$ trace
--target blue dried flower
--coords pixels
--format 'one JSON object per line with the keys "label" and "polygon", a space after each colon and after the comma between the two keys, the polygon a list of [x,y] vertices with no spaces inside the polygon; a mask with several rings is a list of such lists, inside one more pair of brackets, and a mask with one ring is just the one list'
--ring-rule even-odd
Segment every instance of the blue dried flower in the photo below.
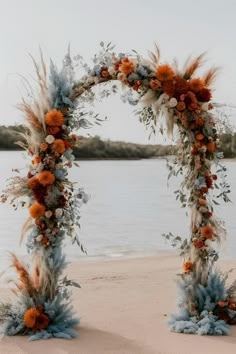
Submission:
{"label": "blue dried flower", "polygon": [[135,70],[135,74],[136,73],[146,78],[148,75],[148,69],[142,65],[138,65]]}

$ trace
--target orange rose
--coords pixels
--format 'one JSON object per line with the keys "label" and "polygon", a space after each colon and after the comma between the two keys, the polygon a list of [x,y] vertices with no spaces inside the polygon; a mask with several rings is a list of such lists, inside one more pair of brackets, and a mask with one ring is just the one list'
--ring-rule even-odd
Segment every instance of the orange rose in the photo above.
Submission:
{"label": "orange rose", "polygon": [[201,140],[200,141],[204,139],[204,135],[201,133],[197,133],[199,134],[195,134],[197,135],[195,136],[197,140]]}
{"label": "orange rose", "polygon": [[154,90],[158,89],[161,85],[160,81],[156,79],[152,78],[151,78],[149,82],[149,84],[150,88]]}
{"label": "orange rose", "polygon": [[40,146],[40,150],[43,151],[47,150],[48,146],[48,144],[46,143],[41,143]]}
{"label": "orange rose", "polygon": [[201,206],[205,206],[207,203],[205,199],[201,198],[199,198],[198,201]]}
{"label": "orange rose", "polygon": [[202,142],[197,140],[197,141],[194,142],[194,147],[196,148],[200,148],[202,146]]}

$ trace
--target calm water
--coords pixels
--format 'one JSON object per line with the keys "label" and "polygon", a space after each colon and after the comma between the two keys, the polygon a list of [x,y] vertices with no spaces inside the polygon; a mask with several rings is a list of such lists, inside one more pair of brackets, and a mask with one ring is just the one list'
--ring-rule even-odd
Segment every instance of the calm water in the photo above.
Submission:
{"label": "calm water", "polygon": [[[187,210],[181,209],[173,193],[178,187],[180,180],[173,177],[168,188],[167,183],[167,174],[166,163],[164,159],[156,160],[116,161],[80,161],[80,168],[73,168],[70,172],[70,178],[84,188],[91,197],[87,205],[82,208],[80,239],[87,249],[89,257],[114,257],[148,255],[155,254],[163,250],[170,249],[161,236],[162,233],[169,232],[186,236],[188,232],[188,218],[185,214]],[[0,205],[0,269],[6,265],[7,259],[7,249],[23,255],[25,251],[24,243],[19,248],[19,236],[21,227],[27,215],[27,210],[19,208],[16,212],[10,205]],[[231,197],[233,204],[225,204],[217,208],[217,214],[225,220],[228,233],[228,237],[223,256],[236,258],[236,162],[227,160],[228,176],[232,191]],[[1,169],[0,184],[3,188],[6,179],[13,175],[12,167],[24,168],[26,161],[21,152],[0,152]],[[77,246],[66,245],[66,249],[69,259],[86,259]]]}

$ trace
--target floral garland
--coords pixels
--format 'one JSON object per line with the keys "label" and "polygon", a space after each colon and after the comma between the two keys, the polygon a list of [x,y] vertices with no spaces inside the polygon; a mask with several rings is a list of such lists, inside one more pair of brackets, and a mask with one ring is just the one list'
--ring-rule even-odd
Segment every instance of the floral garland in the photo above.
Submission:
{"label": "floral garland", "polygon": [[[68,285],[80,286],[71,280],[61,278],[65,263],[65,258],[62,254],[63,241],[67,235],[85,251],[78,238],[76,230],[78,225],[80,206],[87,201],[87,196],[82,189],[76,190],[73,183],[68,180],[68,168],[72,167],[74,158],[72,149],[77,143],[77,139],[73,132],[79,128],[87,128],[92,124],[87,116],[94,117],[99,122],[97,115],[86,111],[84,104],[88,102],[92,103],[95,97],[92,87],[99,84],[102,88],[100,94],[102,98],[117,90],[115,86],[107,88],[108,83],[115,80],[122,82],[126,98],[132,104],[141,103],[142,108],[138,112],[140,121],[155,132],[158,117],[164,114],[168,134],[172,134],[175,125],[179,135],[179,151],[174,166],[170,167],[172,175],[181,171],[185,177],[178,195],[182,202],[190,206],[191,214],[191,232],[190,239],[181,245],[185,260],[179,286],[182,290],[182,296],[179,307],[180,313],[172,318],[170,325],[171,330],[188,333],[213,334],[225,334],[228,329],[226,322],[233,323],[236,317],[236,296],[234,287],[226,288],[226,278],[213,270],[213,263],[216,259],[215,240],[220,241],[224,233],[222,225],[214,215],[212,200],[210,191],[216,186],[217,175],[211,172],[212,161],[219,163],[216,150],[219,143],[219,137],[216,126],[219,122],[214,112],[214,104],[210,102],[212,95],[209,87],[216,74],[216,69],[211,69],[200,78],[194,76],[197,69],[202,63],[203,55],[188,61],[183,70],[165,63],[159,63],[160,55],[157,47],[155,53],[150,53],[150,61],[137,55],[114,54],[111,45],[106,46],[101,42],[102,51],[94,58],[94,66],[91,70],[78,56],[72,60],[69,51],[64,60],[61,72],[51,63],[49,81],[47,77],[46,67],[41,57],[41,67],[35,63],[39,86],[37,96],[23,101],[19,107],[25,116],[25,143],[19,143],[27,152],[31,160],[27,175],[23,177],[12,177],[2,196],[3,203],[10,198],[13,204],[27,196],[28,202],[22,201],[29,207],[29,217],[23,227],[22,236],[27,235],[27,248],[32,257],[30,270],[13,255],[13,264],[19,275],[17,303],[3,303],[0,307],[0,317],[4,323],[4,333],[8,335],[29,334],[31,339],[55,337],[71,338],[77,334],[72,327],[78,322],[73,316],[73,312],[70,307],[70,295]],[[76,68],[80,64],[87,72],[80,80],[76,79]],[[221,189],[221,196],[227,201],[227,191]]]}

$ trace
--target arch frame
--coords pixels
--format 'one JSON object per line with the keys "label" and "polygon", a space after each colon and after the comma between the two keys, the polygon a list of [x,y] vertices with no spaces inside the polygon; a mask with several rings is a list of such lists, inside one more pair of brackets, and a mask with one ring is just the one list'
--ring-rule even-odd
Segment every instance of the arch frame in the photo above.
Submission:
{"label": "arch frame", "polygon": [[[74,131],[79,128],[89,128],[90,122],[83,107],[85,102],[92,102],[95,98],[93,87],[105,85],[110,82],[120,81],[123,87],[128,89],[126,96],[130,104],[140,103],[139,120],[154,133],[161,114],[165,117],[167,134],[171,137],[175,126],[179,136],[178,154],[174,164],[170,166],[170,173],[174,175],[182,172],[184,179],[177,195],[184,206],[188,205],[190,209],[190,236],[179,245],[184,257],[182,272],[178,284],[181,294],[177,313],[170,318],[169,325],[172,331],[187,333],[210,334],[228,334],[228,323],[236,323],[236,289],[227,285],[225,277],[215,269],[214,264],[218,256],[215,246],[216,242],[224,238],[225,231],[222,223],[214,214],[214,199],[211,192],[217,185],[218,174],[212,173],[212,163],[220,164],[217,151],[219,136],[217,129],[218,119],[209,86],[213,81],[217,72],[215,68],[209,70],[200,78],[196,74],[196,70],[202,65],[203,54],[193,59],[189,59],[182,70],[173,65],[160,63],[160,53],[158,48],[149,53],[150,59],[144,59],[135,52],[131,55],[115,54],[111,45],[101,42],[101,51],[94,59],[94,65],[91,70],[86,64],[81,65],[88,72],[77,81],[75,71],[78,61],[72,59],[69,50],[65,57],[60,72],[51,61],[49,78],[42,54],[40,65],[34,61],[38,82],[38,90],[22,101],[19,107],[25,117],[25,142],[19,143],[26,151],[31,160],[27,175],[22,177],[12,177],[2,196],[2,202],[28,199],[29,216],[22,230],[22,237],[27,236],[26,246],[31,258],[29,270],[14,254],[11,261],[18,274],[19,279],[16,285],[18,290],[17,300],[11,304],[2,303],[0,310],[0,319],[4,322],[3,331],[5,335],[27,334],[33,339],[56,337],[73,338],[77,333],[73,327],[79,322],[70,306],[69,286],[80,286],[73,281],[61,276],[66,264],[63,252],[63,241],[67,235],[84,250],[77,233],[81,205],[87,202],[87,196],[83,189],[76,189],[73,183],[68,180],[68,168],[72,167],[74,160],[72,148],[78,144]],[[220,194],[224,201],[228,201],[228,189],[221,188]],[[100,92],[104,96],[117,89],[113,86]],[[95,113],[95,120],[100,121]]]}

